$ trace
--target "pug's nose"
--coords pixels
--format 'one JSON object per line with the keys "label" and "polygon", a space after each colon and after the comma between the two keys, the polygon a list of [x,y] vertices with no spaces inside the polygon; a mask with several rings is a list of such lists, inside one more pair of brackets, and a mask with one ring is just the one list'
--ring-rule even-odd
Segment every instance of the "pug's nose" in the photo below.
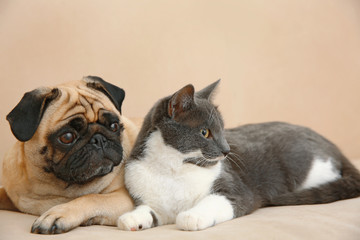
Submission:
{"label": "pug's nose", "polygon": [[102,148],[107,140],[103,135],[99,134],[96,134],[91,138],[90,143],[91,144],[99,148]]}

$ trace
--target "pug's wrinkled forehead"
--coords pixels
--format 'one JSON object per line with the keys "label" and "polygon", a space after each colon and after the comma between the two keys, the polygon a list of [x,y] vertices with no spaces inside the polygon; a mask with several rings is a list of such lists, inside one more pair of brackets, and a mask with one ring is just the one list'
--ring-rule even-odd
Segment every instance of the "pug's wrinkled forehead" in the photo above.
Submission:
{"label": "pug's wrinkled forehead", "polygon": [[106,110],[118,114],[121,112],[116,107],[109,97],[101,90],[94,88],[94,85],[90,82],[81,81],[76,83],[76,87],[74,84],[60,86],[58,87],[60,94],[57,101],[53,103],[52,108],[56,109],[56,114],[60,121],[67,121],[77,115],[82,115],[86,118],[87,122],[97,122],[99,118],[99,114],[102,110]]}

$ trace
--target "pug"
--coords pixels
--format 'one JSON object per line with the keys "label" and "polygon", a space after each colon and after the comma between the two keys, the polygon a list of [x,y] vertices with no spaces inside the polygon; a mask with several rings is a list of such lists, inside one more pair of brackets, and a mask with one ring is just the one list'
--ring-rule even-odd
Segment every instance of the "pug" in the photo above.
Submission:
{"label": "pug", "polygon": [[129,155],[138,132],[137,126],[121,114],[121,106],[125,96],[124,90],[113,85],[98,77],[88,76],[79,81],[70,82],[51,88],[39,88],[25,94],[16,107],[9,113],[7,117],[14,135],[18,140],[5,156],[3,163],[3,173],[2,182],[3,186],[0,190],[0,209],[15,210],[39,216],[32,225],[31,232],[42,234],[53,234],[66,232],[80,225],[102,224],[115,226],[117,217],[133,208],[133,202],[124,186],[124,161]]}

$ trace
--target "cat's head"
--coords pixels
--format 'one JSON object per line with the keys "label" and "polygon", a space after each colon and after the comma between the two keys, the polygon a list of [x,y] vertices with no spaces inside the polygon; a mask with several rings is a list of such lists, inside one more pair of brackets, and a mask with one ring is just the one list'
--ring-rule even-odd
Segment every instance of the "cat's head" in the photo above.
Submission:
{"label": "cat's head", "polygon": [[224,125],[222,117],[216,106],[212,102],[212,98],[220,80],[219,80],[199,91],[195,92],[193,85],[190,84],[182,88],[169,97],[162,100],[158,107],[162,116],[159,116],[156,126],[161,132],[165,143],[183,153],[193,153],[185,162],[193,163],[202,166],[208,166],[215,165],[219,160],[224,159],[229,152],[230,148],[224,136]]}

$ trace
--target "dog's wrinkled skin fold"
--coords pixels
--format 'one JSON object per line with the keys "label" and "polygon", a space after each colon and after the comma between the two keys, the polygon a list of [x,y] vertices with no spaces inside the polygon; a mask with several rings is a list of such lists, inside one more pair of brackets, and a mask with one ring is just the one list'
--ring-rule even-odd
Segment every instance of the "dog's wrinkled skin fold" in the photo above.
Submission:
{"label": "dog's wrinkled skin fold", "polygon": [[[13,133],[18,140],[5,156],[3,163],[3,176],[2,180],[3,188],[0,188],[0,209],[15,210],[40,216],[34,223],[31,229],[33,233],[53,234],[66,232],[80,225],[102,224],[107,225],[116,225],[116,220],[119,215],[132,209],[134,204],[124,186],[123,173],[124,161],[129,154],[139,129],[128,119],[121,115],[121,105],[125,95],[124,91],[108,83],[97,77],[87,77],[81,80],[67,83],[51,88],[40,88],[24,95],[22,102],[28,102],[19,104],[8,117]],[[70,144],[65,144],[58,142],[64,128],[76,132],[77,139]],[[38,119],[29,116],[33,121],[25,122],[15,115],[22,115],[26,108],[37,108]],[[30,101],[38,102],[38,107],[33,104],[26,104]],[[65,140],[73,140],[67,135],[63,134]],[[112,126],[110,121],[119,123]],[[38,100],[38,96],[42,97],[42,102]]]}

